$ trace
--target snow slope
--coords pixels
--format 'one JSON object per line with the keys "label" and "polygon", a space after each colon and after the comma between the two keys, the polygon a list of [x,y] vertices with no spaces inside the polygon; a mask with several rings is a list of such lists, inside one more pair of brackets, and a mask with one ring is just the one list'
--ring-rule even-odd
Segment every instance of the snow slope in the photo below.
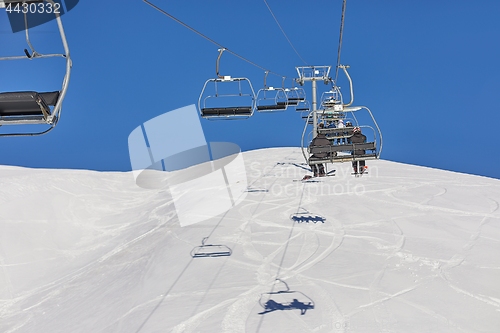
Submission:
{"label": "snow slope", "polygon": [[[108,173],[86,171],[30,169],[2,166],[0,172],[0,332],[383,332],[496,332],[500,327],[500,184],[498,180],[385,161],[369,161],[369,174],[354,179],[348,163],[335,165],[337,175],[308,183],[297,182],[306,172],[299,148],[278,148],[243,153],[249,183],[247,197],[231,211],[200,223],[181,229],[168,190],[144,190],[135,185],[132,173]],[[190,253],[207,236],[207,244],[223,244],[233,249],[231,257],[191,258]],[[266,313],[261,305],[270,299],[282,307]]]}

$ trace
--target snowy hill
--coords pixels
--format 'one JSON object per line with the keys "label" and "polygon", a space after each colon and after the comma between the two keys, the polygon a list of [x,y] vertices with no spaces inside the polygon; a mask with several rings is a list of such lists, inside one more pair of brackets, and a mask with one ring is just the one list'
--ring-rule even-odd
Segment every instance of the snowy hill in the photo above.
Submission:
{"label": "snowy hill", "polygon": [[[306,172],[300,149],[282,148],[243,152],[248,182],[248,191],[244,200],[226,213],[190,226],[181,228],[168,190],[146,190],[137,186],[131,173],[111,173],[71,170],[51,170],[0,166],[0,332],[345,332],[496,332],[500,326],[500,184],[498,180],[385,161],[368,161],[369,174],[354,179],[349,163],[334,165],[336,175],[308,183],[297,182]],[[207,244],[225,245],[233,251],[231,256],[192,259],[191,252],[205,238]]]}

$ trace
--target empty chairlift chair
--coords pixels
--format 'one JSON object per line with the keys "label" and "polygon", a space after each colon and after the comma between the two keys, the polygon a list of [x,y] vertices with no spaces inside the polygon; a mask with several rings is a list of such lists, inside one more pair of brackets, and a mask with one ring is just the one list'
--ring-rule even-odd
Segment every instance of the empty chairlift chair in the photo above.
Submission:
{"label": "empty chairlift chair", "polygon": [[269,71],[266,70],[264,80],[264,87],[258,91],[256,99],[256,108],[258,112],[268,112],[285,111],[288,106],[287,99],[287,95],[284,88],[268,87],[266,82]]}
{"label": "empty chairlift chair", "polygon": [[293,88],[286,89],[287,97],[287,102],[289,106],[298,106],[299,104],[300,103],[305,101],[306,99],[305,89],[297,87],[291,87]]}
{"label": "empty chairlift chair", "polygon": [[[307,100],[306,100],[299,102],[295,107],[295,111],[298,112],[305,113],[309,113],[311,110],[310,102]],[[307,115],[306,116],[307,118]]]}
{"label": "empty chairlift chair", "polygon": [[228,119],[247,118],[253,115],[255,104],[255,94],[250,80],[242,77],[238,78],[234,78],[230,76],[221,76],[219,73],[219,62],[224,49],[219,49],[219,55],[216,64],[216,69],[217,77],[206,81],[199,97],[198,104],[201,116],[206,119]]}
{"label": "empty chairlift chair", "polygon": [[[5,125],[47,125],[42,128],[38,127],[34,130],[35,126],[25,127],[21,130],[5,131],[0,131],[0,136],[31,136],[44,134],[53,129],[56,125],[60,116],[63,101],[67,90],[72,63],[70,58],[70,54],[61,19],[58,13],[54,13],[58,27],[64,50],[64,54],[41,54],[35,51],[29,37],[29,26],[28,17],[24,13],[25,30],[26,40],[30,50],[24,49],[25,56],[16,56],[0,57],[0,61],[17,60],[33,60],[38,61],[38,59],[54,57],[61,57],[65,59],[66,66],[66,70],[61,89],[56,91],[42,92],[26,90],[27,91],[0,92],[0,126]],[[28,1],[25,3],[39,3],[42,1]],[[2,1],[0,5],[10,4],[10,2]],[[52,0],[45,0],[46,3],[54,4]]]}

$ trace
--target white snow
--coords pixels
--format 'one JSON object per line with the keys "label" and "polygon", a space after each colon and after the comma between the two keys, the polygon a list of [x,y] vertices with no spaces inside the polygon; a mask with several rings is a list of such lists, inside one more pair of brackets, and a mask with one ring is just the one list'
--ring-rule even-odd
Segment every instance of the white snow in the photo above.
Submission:
{"label": "white snow", "polygon": [[[497,332],[500,327],[500,184],[499,180],[385,161],[367,161],[369,174],[354,179],[349,163],[333,165],[337,175],[308,183],[294,181],[307,173],[299,148],[276,148],[243,153],[248,180],[248,192],[244,200],[226,213],[197,224],[181,228],[168,190],[146,190],[136,186],[132,173],[34,169],[1,166],[0,174],[0,332],[228,332]],[[208,237],[207,244],[224,244],[232,249],[231,257],[191,258],[190,251]],[[315,305],[302,315],[300,309],[290,306],[263,314],[263,303],[270,299],[286,305],[296,299],[299,303]]]}

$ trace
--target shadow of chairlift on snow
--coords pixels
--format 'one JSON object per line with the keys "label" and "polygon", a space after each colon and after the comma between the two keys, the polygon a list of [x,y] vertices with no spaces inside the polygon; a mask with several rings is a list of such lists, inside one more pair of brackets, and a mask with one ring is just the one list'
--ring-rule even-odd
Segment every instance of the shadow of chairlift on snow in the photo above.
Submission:
{"label": "shadow of chairlift on snow", "polygon": [[259,301],[259,303],[265,310],[257,314],[261,315],[280,310],[280,311],[289,310],[300,310],[301,315],[304,315],[308,309],[314,309],[314,304],[313,300],[301,292],[297,291],[290,290],[290,289],[287,283],[280,279],[276,279],[276,281],[282,284],[285,290],[283,290],[261,294]]}
{"label": "shadow of chairlift on snow", "polygon": [[302,212],[298,212],[290,215],[290,219],[293,221],[300,223],[311,223],[309,222],[316,223],[320,222],[324,224],[326,220],[327,219],[319,215],[313,214],[309,212],[305,209],[304,208],[300,208],[298,209],[303,211]]}
{"label": "shadow of chairlift on snow", "polygon": [[251,193],[255,193],[259,192],[266,193],[270,191],[268,189],[256,188],[247,187],[247,188],[246,192]]}
{"label": "shadow of chairlift on snow", "polygon": [[228,246],[224,245],[206,244],[205,243],[208,237],[204,237],[202,241],[202,245],[194,248],[191,252],[192,258],[215,257],[229,256],[232,254],[232,250]]}

